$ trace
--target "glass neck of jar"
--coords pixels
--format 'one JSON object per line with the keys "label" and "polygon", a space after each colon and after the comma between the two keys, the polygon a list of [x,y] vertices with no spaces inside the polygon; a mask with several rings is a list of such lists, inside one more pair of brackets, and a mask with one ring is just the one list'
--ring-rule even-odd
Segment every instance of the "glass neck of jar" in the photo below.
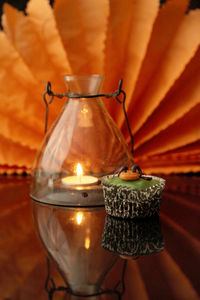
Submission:
{"label": "glass neck of jar", "polygon": [[[70,95],[79,94],[84,96],[93,95],[99,94],[101,90],[104,78],[103,76],[99,75],[78,76],[75,75],[66,75],[65,77],[64,75],[64,80],[67,87],[68,93],[70,98]],[[90,99],[94,99],[92,98],[88,98],[88,100]]]}

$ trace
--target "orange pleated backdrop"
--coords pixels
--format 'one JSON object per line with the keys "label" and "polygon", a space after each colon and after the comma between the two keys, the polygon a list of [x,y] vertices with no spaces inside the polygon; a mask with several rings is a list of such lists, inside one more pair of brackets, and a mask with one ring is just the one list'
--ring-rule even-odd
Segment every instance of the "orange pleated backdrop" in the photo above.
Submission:
{"label": "orange pleated backdrop", "polygon": [[[35,156],[43,137],[44,119],[44,105],[41,97],[47,81],[51,81],[54,92],[64,92],[65,88],[62,77],[65,74],[105,74],[104,92],[111,92],[116,89],[120,78],[124,78],[123,87],[127,94],[126,106],[135,142],[135,150],[134,154],[135,162],[139,163],[145,172],[152,173],[173,173],[200,172],[200,21],[200,10],[196,9],[186,14],[189,0],[174,0],[168,1],[160,8],[158,0],[106,0],[100,1],[84,0],[56,0],[52,10],[48,0],[30,0],[27,6],[27,16],[7,4],[4,5],[2,19],[3,29],[0,34],[0,173],[8,173],[30,171]],[[106,101],[107,108],[129,143],[130,141],[121,106],[112,101]],[[64,101],[55,101],[51,106],[50,123],[54,120]]]}

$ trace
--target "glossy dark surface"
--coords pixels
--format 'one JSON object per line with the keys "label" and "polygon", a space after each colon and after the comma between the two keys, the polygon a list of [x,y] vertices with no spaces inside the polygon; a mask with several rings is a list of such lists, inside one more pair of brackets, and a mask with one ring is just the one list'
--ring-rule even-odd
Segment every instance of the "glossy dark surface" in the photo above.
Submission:
{"label": "glossy dark surface", "polygon": [[[127,266],[124,278],[125,284],[125,292],[121,299],[126,300],[195,300],[200,299],[200,177],[191,176],[171,176],[167,178],[167,184],[163,195],[163,199],[160,212],[160,220],[165,246],[164,251],[154,255],[141,257],[136,260],[128,259]],[[33,223],[31,202],[29,196],[29,178],[11,177],[0,177],[0,300],[18,300],[49,299],[44,287],[47,275],[46,260],[46,253],[36,233]],[[107,276],[104,284],[104,288],[112,289],[116,282],[120,279],[124,260],[120,257],[114,266],[110,271]],[[66,284],[55,269],[51,264],[51,274],[57,286]],[[55,292],[53,299],[84,299],[82,298],[68,295],[64,292]],[[111,294],[98,297],[92,297],[87,299],[118,299],[116,295]],[[105,212],[100,212],[99,216],[105,219]]]}

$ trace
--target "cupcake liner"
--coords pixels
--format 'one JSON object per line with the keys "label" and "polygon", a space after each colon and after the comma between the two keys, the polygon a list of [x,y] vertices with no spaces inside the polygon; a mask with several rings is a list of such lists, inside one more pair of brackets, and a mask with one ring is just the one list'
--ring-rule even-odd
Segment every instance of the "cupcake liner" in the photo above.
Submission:
{"label": "cupcake liner", "polygon": [[142,219],[128,220],[124,220],[107,215],[106,218],[102,240],[101,244],[104,249],[121,255],[132,256],[139,257],[137,256],[151,255],[160,252],[164,249],[164,242],[159,219],[158,215],[150,218]]}
{"label": "cupcake liner", "polygon": [[105,207],[107,214],[117,217],[126,218],[140,218],[149,217],[155,215],[159,210],[162,197],[162,192],[164,188],[165,184],[165,180],[161,178],[154,176],[149,175],[154,179],[160,182],[156,184],[151,186],[144,190],[137,190],[131,187],[120,185],[116,185],[108,183],[107,179],[111,178],[111,176],[103,177],[102,181],[103,191],[105,203]]}

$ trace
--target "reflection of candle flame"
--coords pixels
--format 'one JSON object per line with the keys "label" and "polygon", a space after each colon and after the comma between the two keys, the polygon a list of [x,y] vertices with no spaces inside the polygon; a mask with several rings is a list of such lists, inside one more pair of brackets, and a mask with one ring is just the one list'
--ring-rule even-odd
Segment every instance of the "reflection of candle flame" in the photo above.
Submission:
{"label": "reflection of candle flame", "polygon": [[79,212],[78,212],[76,216],[77,224],[80,225],[82,221],[83,217],[83,214]]}
{"label": "reflection of candle flame", "polygon": [[88,109],[87,108],[83,108],[81,111],[82,114],[87,114],[88,113]]}
{"label": "reflection of candle flame", "polygon": [[90,238],[88,236],[85,240],[85,248],[88,249],[89,249],[90,245]]}

